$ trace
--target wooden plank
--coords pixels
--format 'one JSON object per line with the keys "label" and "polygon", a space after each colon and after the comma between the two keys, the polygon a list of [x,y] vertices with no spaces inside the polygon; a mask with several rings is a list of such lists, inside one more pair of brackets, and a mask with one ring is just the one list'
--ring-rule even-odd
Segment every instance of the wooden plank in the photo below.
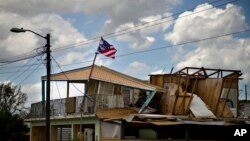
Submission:
{"label": "wooden plank", "polygon": [[[193,97],[189,96],[185,96],[187,97],[181,96],[180,96],[176,98],[176,103],[175,108],[173,112],[175,115],[183,115],[184,112],[182,112],[186,110],[184,109],[187,109],[188,105],[188,101]],[[185,101],[185,105],[183,109],[183,106],[183,98]]]}
{"label": "wooden plank", "polygon": [[[80,125],[78,125],[74,124],[73,127],[73,141],[77,141],[75,140],[79,141],[78,133],[80,132]],[[84,139],[80,140],[80,141],[84,141],[82,140]]]}
{"label": "wooden plank", "polygon": [[115,85],[114,88],[114,94],[117,95],[121,95],[121,85]]}
{"label": "wooden plank", "polygon": [[157,86],[163,87],[162,83],[163,85],[163,75],[158,75],[155,80],[156,81],[155,84]]}
{"label": "wooden plank", "polygon": [[205,84],[206,80],[205,82],[206,79],[201,79],[199,78],[197,82],[197,86],[195,87],[194,92],[196,94],[200,97],[203,98],[206,91],[205,88]]}
{"label": "wooden plank", "polygon": [[[184,92],[184,96],[182,100],[182,103],[180,103],[184,106],[182,107],[183,113],[181,114],[185,114],[185,111],[187,111],[187,109],[186,105],[189,105],[185,103],[187,102],[186,101],[185,99],[187,95],[187,91],[189,84],[190,79],[188,75],[187,81],[185,85],[186,85],[185,88]],[[189,103],[189,100],[188,101]]]}
{"label": "wooden plank", "polygon": [[168,95],[168,99],[167,97],[168,101],[166,106],[167,108],[167,112],[165,112],[169,115],[173,114],[174,112],[173,113],[174,105],[176,100],[176,96],[174,95],[172,96]]}
{"label": "wooden plank", "polygon": [[206,85],[205,83],[206,92],[203,98],[201,99],[211,108],[212,112],[215,112],[217,104],[217,102],[220,97],[222,86],[222,79],[206,79]]}
{"label": "wooden plank", "polygon": [[[216,115],[217,117],[232,118],[233,118],[233,114],[228,106],[229,105],[224,104],[227,102],[224,100],[220,100],[218,108]],[[223,109],[224,106],[224,111]]]}
{"label": "wooden plank", "polygon": [[[229,88],[232,87],[230,88],[237,89],[238,85],[238,79],[236,79],[224,78],[223,81],[224,81],[223,88]],[[231,83],[232,80],[232,85]],[[230,86],[230,85],[231,85],[232,86]]]}
{"label": "wooden plank", "polygon": [[224,104],[222,108],[222,112],[220,116],[223,115],[224,110],[226,105],[226,102],[228,99],[231,88],[233,80],[232,79],[230,83],[229,90],[227,92]]}
{"label": "wooden plank", "polygon": [[[198,82],[198,76],[195,80],[194,84],[192,88],[191,95],[191,97],[193,97],[195,88],[196,88],[197,80]],[[184,112],[187,113],[191,103],[192,99],[189,99],[186,111]]]}
{"label": "wooden plank", "polygon": [[51,126],[51,141],[57,141],[57,126]]}
{"label": "wooden plank", "polygon": [[180,83],[181,85],[181,79],[179,74],[179,76],[178,79],[179,77],[178,82],[178,88],[177,86],[178,93],[176,93],[176,94],[177,99],[176,97],[174,103],[173,108],[173,115],[176,107],[176,105],[179,93]]}
{"label": "wooden plank", "polygon": [[136,108],[132,108],[133,107],[129,108],[116,108],[102,109],[98,109],[96,113],[97,117],[101,119],[112,118],[118,118],[130,115],[130,114],[134,114],[138,113],[138,109]]}
{"label": "wooden plank", "polygon": [[66,107],[65,106],[66,113],[75,113],[75,109],[76,105],[75,107],[76,103],[76,97],[69,97],[71,98],[67,98],[66,101],[65,105]]}

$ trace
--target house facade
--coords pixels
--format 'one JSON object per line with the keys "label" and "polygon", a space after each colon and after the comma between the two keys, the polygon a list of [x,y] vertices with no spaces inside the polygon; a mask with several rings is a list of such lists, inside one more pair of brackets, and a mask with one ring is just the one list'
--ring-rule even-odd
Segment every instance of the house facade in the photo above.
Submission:
{"label": "house facade", "polygon": [[[103,140],[110,137],[105,134],[105,128],[111,126],[98,118],[97,113],[100,115],[105,115],[105,109],[110,109],[114,110],[110,114],[118,113],[125,112],[125,114],[132,113],[136,113],[148,111],[147,106],[156,93],[164,93],[165,89],[143,82],[143,81],[107,68],[102,66],[94,66],[91,71],[92,67],[88,67],[72,70],[51,75],[51,81],[63,81],[67,82],[67,98],[51,100],[51,122],[51,141],[64,140],[86,140],[90,141]],[[42,101],[31,105],[31,110],[30,117],[25,121],[30,122],[30,140],[35,141],[43,141],[45,138],[45,89],[46,75],[42,79]],[[86,94],[85,96],[71,97],[69,90],[72,83],[81,83],[85,85]],[[141,97],[145,97],[143,103],[138,103]],[[115,138],[121,138],[120,135]],[[110,135],[111,138],[114,135]],[[91,72],[91,77],[89,77]]]}
{"label": "house facade", "polygon": [[[87,67],[68,71],[51,75],[51,81],[67,81],[67,98],[51,100],[51,141],[67,141],[71,140],[76,141],[111,141],[146,140],[192,139],[203,140],[224,140],[224,134],[219,134],[222,130],[227,133],[231,132],[239,125],[242,129],[248,123],[249,119],[242,119],[238,118],[239,112],[238,88],[241,72],[237,70],[228,70],[204,68],[196,68],[190,67],[184,68],[176,72],[168,74],[158,74],[150,75],[150,81],[146,82],[121,73],[102,66],[95,66]],[[30,141],[43,141],[45,138],[45,89],[46,75],[42,79],[42,101],[31,105],[31,111],[30,118],[25,120],[31,124],[30,137]],[[72,97],[69,91],[70,83],[81,83],[85,85],[85,96]],[[210,134],[204,131],[209,130]]]}

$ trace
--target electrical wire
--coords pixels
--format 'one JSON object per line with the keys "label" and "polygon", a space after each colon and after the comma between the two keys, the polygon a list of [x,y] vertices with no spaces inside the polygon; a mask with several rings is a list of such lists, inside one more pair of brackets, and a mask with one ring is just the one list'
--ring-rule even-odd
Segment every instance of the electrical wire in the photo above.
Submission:
{"label": "electrical wire", "polygon": [[[41,63],[34,63],[36,64],[26,65],[28,64],[15,66],[4,68],[0,68],[0,72],[2,70],[6,70],[6,69],[10,70],[14,69],[12,70],[16,70],[16,69],[21,67],[24,68],[26,67],[39,65]],[[32,58],[31,57],[31,59],[32,59]],[[0,66],[1,66],[1,65],[0,64]]]}
{"label": "electrical wire", "polygon": [[[163,20],[172,17],[172,16],[173,15],[178,15],[186,11],[176,13],[166,17],[167,18],[163,18],[152,21],[147,23],[136,25],[134,27],[125,29],[119,31],[113,32],[106,34],[105,34],[101,36],[95,37],[91,39],[85,40],[87,41],[82,41],[77,43],[64,46],[60,47],[55,47],[53,50],[53,52],[57,52],[58,51],[67,49],[74,48],[78,46],[85,45],[98,41],[101,37],[110,38],[120,36],[128,33],[133,32],[146,28],[154,26],[168,22],[173,21],[177,19],[179,19],[193,15],[199,13],[216,8],[223,6],[227,4],[232,3],[239,1],[240,0],[231,0],[233,1],[226,2],[222,4],[212,7],[194,12],[190,14],[187,14],[177,18],[172,19],[165,21]],[[222,1],[221,0],[218,0],[211,2],[212,4],[218,2]],[[199,8],[200,8],[207,5],[201,5]],[[193,10],[197,7],[193,7],[195,8],[190,9],[188,10]],[[159,21],[161,22],[156,22]],[[157,23],[154,23],[155,22]]]}
{"label": "electrical wire", "polygon": [[[117,54],[116,58],[127,56],[138,54],[142,53],[149,52],[157,50],[169,48],[174,47],[185,45],[187,44],[199,42],[213,39],[224,37],[232,35],[241,34],[239,33],[249,32],[250,30],[250,29],[246,29],[244,30],[243,30],[235,32],[219,35],[211,37],[195,40],[179,43],[180,44],[170,45],[164,46],[152,49],[145,50],[141,51],[134,52],[118,55]],[[62,66],[68,66],[78,64],[88,63],[94,61],[92,60],[89,60],[81,62],[67,64],[59,65]],[[106,57],[106,58],[95,59],[98,60],[103,60],[110,59]],[[11,72],[4,72],[0,73],[0,74],[13,73],[13,71]],[[41,69],[45,69],[43,68],[38,68]],[[57,63],[57,67],[59,67],[58,65]]]}
{"label": "electrical wire", "polygon": [[[59,94],[59,98],[61,99],[61,94],[56,80],[55,82],[56,86],[58,94]],[[53,75],[55,73],[54,70],[53,65],[51,66],[52,70]]]}
{"label": "electrical wire", "polygon": [[[22,66],[17,69],[17,70],[7,77],[6,81],[7,79],[7,81],[12,79],[14,77],[18,77],[15,75],[18,75],[18,72],[22,72],[20,71],[25,67],[23,66]],[[26,66],[29,62],[32,62],[30,61],[34,58],[30,59],[30,60],[26,62]],[[35,63],[34,61],[33,64]],[[24,70],[23,72],[25,72]],[[13,79],[12,81],[14,81]],[[19,76],[20,76],[20,75],[19,74]]]}
{"label": "electrical wire", "polygon": [[0,59],[0,64],[1,64],[3,65],[12,63],[25,60],[39,56],[43,54],[45,52],[37,52],[37,49],[33,49],[35,50],[30,51],[30,54],[29,52],[27,53],[22,54],[6,58],[2,59]]}
{"label": "electrical wire", "polygon": [[[70,79],[68,77],[62,69],[60,65],[59,64],[51,54],[51,57],[57,65],[58,67],[66,78],[68,80]],[[84,95],[84,92],[83,92],[79,89],[73,84],[72,84],[75,89]]]}
{"label": "electrical wire", "polygon": [[19,86],[20,85],[33,74],[42,64],[42,63],[35,68],[37,69],[35,69],[30,73],[21,81],[19,82]]}
{"label": "electrical wire", "polygon": [[[105,34],[101,36],[94,37],[94,38],[83,41],[81,41],[77,43],[70,44],[52,49],[53,52],[57,52],[58,51],[67,49],[72,48],[83,45],[89,44],[96,41],[99,41],[100,37],[110,38],[113,37],[120,36],[124,34],[125,34],[146,28],[157,25],[167,22],[169,22],[174,20],[176,19],[172,19],[167,21],[162,21],[163,20],[171,17],[174,16],[180,15],[182,13],[186,11],[191,11],[195,9],[196,7],[195,5],[195,7],[188,9],[184,11],[175,13],[169,16],[164,17],[166,18],[157,19],[147,23],[135,25],[134,27],[120,30],[120,31],[113,32],[106,34]],[[181,17],[178,17],[178,19],[189,16],[211,9],[218,7],[220,7],[230,3],[233,3],[238,1],[240,0],[232,0],[219,5],[215,6],[205,9],[191,13]],[[216,0],[209,3],[207,3],[211,5],[216,3],[218,2],[221,2],[221,0]],[[6,59],[12,58],[10,57],[8,58],[7,58],[0,60],[0,64],[3,60],[5,63]],[[19,59],[15,59],[11,61],[10,62],[15,62],[21,60]],[[21,54],[20,53],[19,57],[21,56],[26,54],[26,56],[29,52]],[[163,22],[155,23],[154,25],[154,22],[159,22],[157,21],[161,21]],[[206,5],[202,5],[198,8],[205,6]],[[19,56],[12,56],[14,57],[18,57]],[[26,59],[26,58],[27,57],[23,58]],[[30,52],[32,52],[31,50]],[[6,61],[8,62],[10,61]]]}
{"label": "electrical wire", "polygon": [[[29,67],[22,71],[17,71],[13,73],[21,72],[18,76],[11,80],[12,82],[18,79],[19,78],[31,68],[32,66]],[[34,62],[33,63],[33,64],[37,62],[36,61]],[[34,69],[35,70],[38,68]],[[33,71],[32,69],[31,71]],[[38,65],[38,67],[39,67],[39,66]]]}

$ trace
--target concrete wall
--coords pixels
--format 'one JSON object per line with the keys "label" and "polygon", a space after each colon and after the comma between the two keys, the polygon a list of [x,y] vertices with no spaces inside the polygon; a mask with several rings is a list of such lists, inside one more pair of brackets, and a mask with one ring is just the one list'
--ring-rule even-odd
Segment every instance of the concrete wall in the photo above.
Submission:
{"label": "concrete wall", "polygon": [[[57,127],[68,126],[72,128],[72,132],[71,137],[73,141],[73,138],[77,137],[77,135],[80,130],[80,124],[85,125],[89,125],[93,123],[95,131],[94,129],[95,135],[94,133],[95,141],[99,140],[100,136],[100,122],[98,118],[94,117],[83,117],[82,120],[79,116],[78,118],[69,118],[55,119],[51,119],[51,140],[53,141],[55,140],[57,135],[56,130],[57,132]],[[44,119],[42,120],[31,121],[31,125],[30,123],[31,129],[30,133],[31,131],[30,141],[43,141],[46,139],[42,137],[45,137],[45,121]]]}

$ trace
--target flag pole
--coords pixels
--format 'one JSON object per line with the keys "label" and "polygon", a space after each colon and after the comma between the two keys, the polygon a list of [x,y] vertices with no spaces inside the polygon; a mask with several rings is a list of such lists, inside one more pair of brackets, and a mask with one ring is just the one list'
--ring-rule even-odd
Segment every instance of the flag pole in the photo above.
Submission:
{"label": "flag pole", "polygon": [[95,63],[96,58],[99,53],[97,52],[95,52],[95,56],[93,62],[90,72],[88,79],[88,83],[90,79],[92,74]]}
{"label": "flag pole", "polygon": [[[82,103],[81,108],[81,119],[80,123],[81,121],[80,126],[80,132],[82,136],[82,120],[84,104],[86,97],[87,92],[88,92],[89,87],[90,83],[85,89],[85,90]],[[90,72],[87,82],[88,84],[90,81],[90,80],[93,70],[95,64],[96,58],[99,53],[97,52],[95,52],[94,60],[93,61]]]}

